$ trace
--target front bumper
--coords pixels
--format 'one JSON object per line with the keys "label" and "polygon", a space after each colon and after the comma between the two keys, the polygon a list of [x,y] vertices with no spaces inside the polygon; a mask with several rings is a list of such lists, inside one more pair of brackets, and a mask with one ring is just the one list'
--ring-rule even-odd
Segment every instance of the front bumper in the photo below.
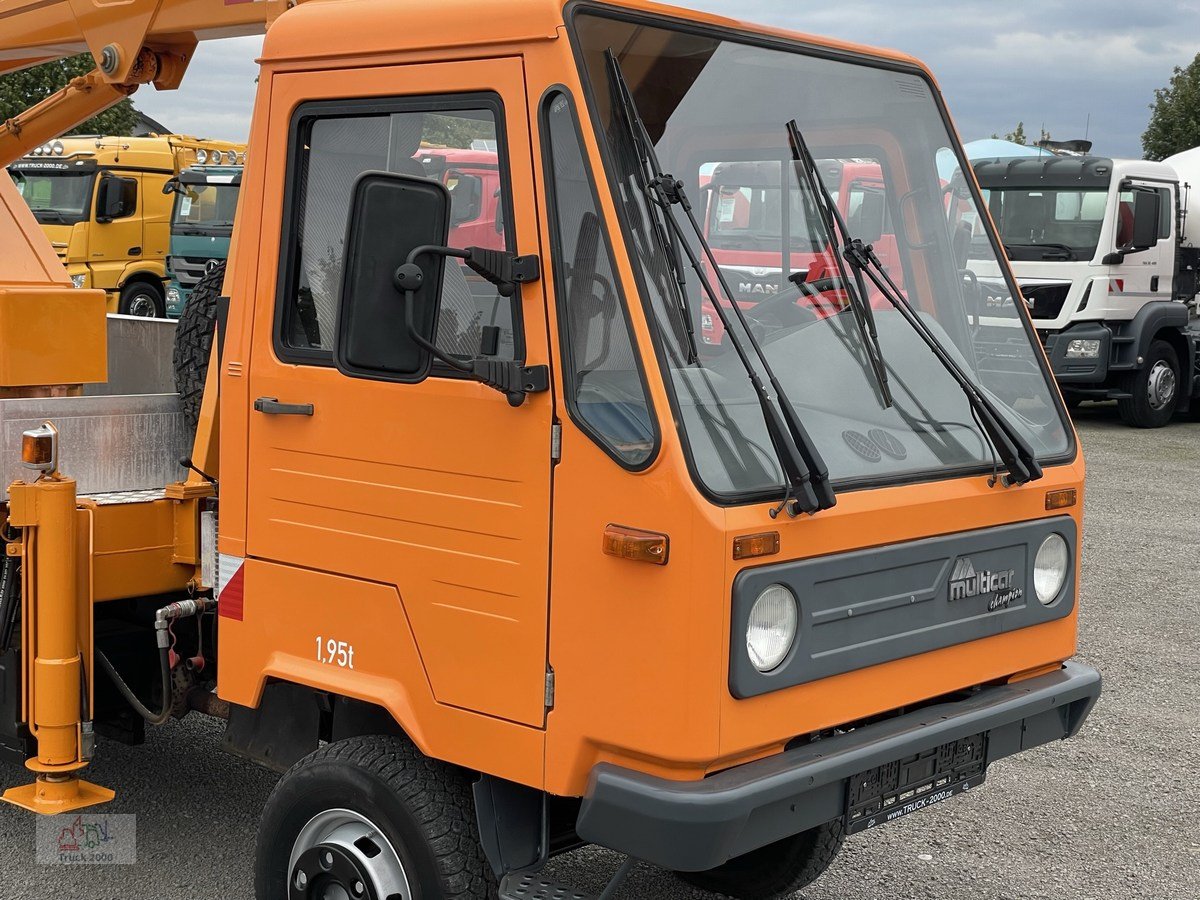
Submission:
{"label": "front bumper", "polygon": [[[1105,324],[1098,322],[1076,323],[1060,332],[1044,334],[1044,346],[1055,378],[1063,385],[1100,385],[1107,379],[1113,337],[1112,330]],[[1099,342],[1099,351],[1096,357],[1080,358],[1067,357],[1067,350],[1072,340],[1089,340]]]}
{"label": "front bumper", "polygon": [[1068,661],[1060,670],[1020,682],[982,688],[965,699],[938,704],[868,725],[711,776],[700,781],[675,782],[604,763],[594,768],[575,829],[582,839],[666,868],[684,871],[703,871],[759,848],[840,817],[846,814],[849,779],[862,772],[979,733],[987,733],[987,763],[1057,740],[1075,736],[1100,694],[1101,674],[1088,666]]}

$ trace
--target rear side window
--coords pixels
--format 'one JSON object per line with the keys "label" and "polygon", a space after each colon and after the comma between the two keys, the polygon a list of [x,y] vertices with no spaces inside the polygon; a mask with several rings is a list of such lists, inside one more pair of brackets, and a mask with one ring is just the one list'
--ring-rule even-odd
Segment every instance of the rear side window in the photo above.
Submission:
{"label": "rear side window", "polygon": [[580,137],[576,115],[568,97],[556,92],[547,99],[543,112],[557,302],[563,350],[568,407],[577,423],[616,461],[632,470],[646,467],[653,458],[658,437],[642,371],[612,259],[612,252],[601,217]]}
{"label": "rear side window", "polygon": [[[453,208],[449,245],[509,249],[514,245],[507,212],[509,193],[500,100],[492,94],[466,97],[307,104],[298,111],[293,127],[277,327],[277,348],[282,359],[331,365],[349,207],[354,184],[363,172],[384,171],[425,177],[443,182],[451,193]],[[455,260],[448,260],[437,332],[437,345],[451,354],[469,359],[486,350],[490,358],[515,360],[523,358],[517,304]],[[499,342],[495,340],[489,325],[499,329]]]}

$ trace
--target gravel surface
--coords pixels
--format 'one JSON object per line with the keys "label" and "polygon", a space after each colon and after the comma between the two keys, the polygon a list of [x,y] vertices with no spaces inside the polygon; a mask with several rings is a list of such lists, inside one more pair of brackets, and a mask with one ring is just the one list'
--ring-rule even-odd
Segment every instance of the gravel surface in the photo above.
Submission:
{"label": "gravel surface", "polygon": [[[1131,900],[1197,900],[1200,896],[1200,597],[1190,565],[1200,538],[1200,515],[1192,498],[1200,494],[1200,425],[1181,422],[1158,432],[1123,428],[1110,408],[1083,409],[1078,417],[1089,466],[1079,657],[1104,671],[1105,693],[1079,738],[998,763],[983,790],[849,841],[826,875],[799,896],[808,900],[1042,900]],[[137,814],[138,862],[131,866],[39,866],[34,863],[34,818],[21,810],[0,806],[0,899],[56,897],[60,900],[250,900],[253,844],[259,813],[275,777],[218,751],[219,727],[195,715],[186,722],[158,729],[141,748],[104,743],[89,777],[119,792],[105,812]],[[552,875],[597,893],[620,861],[610,853],[585,849],[553,862]],[[682,886],[668,874],[639,866],[618,897],[672,900],[707,896]],[[0,767],[0,787],[25,782],[24,773]]]}

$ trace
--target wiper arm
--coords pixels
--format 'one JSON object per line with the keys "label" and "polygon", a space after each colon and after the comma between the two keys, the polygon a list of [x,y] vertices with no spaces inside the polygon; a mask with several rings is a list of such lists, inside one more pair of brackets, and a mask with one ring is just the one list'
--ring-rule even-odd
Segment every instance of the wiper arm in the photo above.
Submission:
{"label": "wiper arm", "polygon": [[[694,325],[687,303],[687,282],[677,234],[662,221],[669,217],[669,202],[664,192],[659,163],[654,145],[635,111],[636,120],[629,119],[627,131],[637,159],[635,171],[639,187],[646,196],[653,213],[651,223],[658,243],[666,255],[676,287],[678,308],[687,339],[688,365],[698,361],[698,351],[695,339]],[[607,55],[614,84],[626,85],[618,62],[610,50]],[[628,103],[633,103],[631,94]]]}
{"label": "wiper arm", "polygon": [[[802,512],[811,514],[834,506],[836,501],[827,466],[783,390],[761,346],[754,337],[744,313],[737,303],[693,210],[682,183],[664,172],[616,56],[610,50],[606,53],[614,103],[620,111],[628,135],[647,167],[641,174],[650,204],[659,207],[678,248],[682,249],[718,316],[726,334],[750,380],[762,411],[767,431],[784,476],[787,492],[782,504],[772,515],[785,508],[793,518]],[[683,208],[696,239],[703,250],[742,329],[741,334],[732,327],[732,320],[674,212],[676,206]],[[743,341],[749,344],[770,384],[770,391],[760,376]]]}
{"label": "wiper arm", "polygon": [[[808,186],[828,235],[836,266],[851,306],[858,331],[877,385],[881,403],[884,408],[892,407],[893,399],[888,380],[887,369],[862,273],[858,269],[854,270],[854,284],[849,280],[842,259],[850,242],[847,225],[836,202],[820,177],[819,170],[796,121],[792,120],[786,126],[798,177]],[[843,245],[840,255],[837,248],[839,241]]]}
{"label": "wiper arm", "polygon": [[864,272],[930,349],[963,391],[979,424],[1009,473],[1003,482],[1006,486],[1023,484],[1042,478],[1043,471],[1035,453],[1028,442],[996,408],[988,397],[962,368],[912,307],[877,256],[872,245],[866,245],[860,240],[854,240],[846,257],[850,264]]}

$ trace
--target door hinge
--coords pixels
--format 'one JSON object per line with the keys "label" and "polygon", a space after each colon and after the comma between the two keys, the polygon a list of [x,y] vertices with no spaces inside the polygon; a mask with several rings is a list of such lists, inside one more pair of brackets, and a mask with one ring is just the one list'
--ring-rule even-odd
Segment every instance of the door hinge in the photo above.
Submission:
{"label": "door hinge", "polygon": [[547,710],[553,709],[555,700],[555,675],[553,670],[548,668],[546,673],[545,684],[545,694],[544,703]]}
{"label": "door hinge", "polygon": [[562,427],[560,423],[553,423],[551,433],[551,458],[555,463],[561,459],[562,443]]}

